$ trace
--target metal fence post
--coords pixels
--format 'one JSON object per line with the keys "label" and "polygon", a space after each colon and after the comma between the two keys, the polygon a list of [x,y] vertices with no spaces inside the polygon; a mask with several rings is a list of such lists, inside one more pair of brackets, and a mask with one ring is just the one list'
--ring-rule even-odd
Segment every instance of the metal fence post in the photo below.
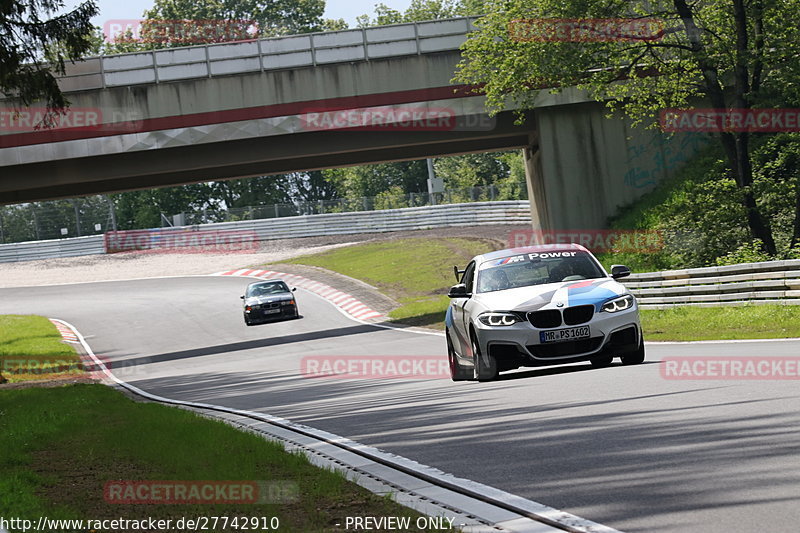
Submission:
{"label": "metal fence post", "polygon": [[117,222],[115,210],[115,206],[109,196],[105,195],[105,198],[108,204],[109,209],[109,213],[111,221],[112,230],[117,232]]}
{"label": "metal fence post", "polygon": [[37,216],[36,215],[35,207],[32,207],[32,212],[36,237],[37,240],[41,240],[39,227],[38,220]]}
{"label": "metal fence post", "polygon": [[82,236],[81,226],[80,221],[80,215],[78,206],[77,201],[73,199],[71,202],[73,206],[75,217],[76,232],[78,237]]}

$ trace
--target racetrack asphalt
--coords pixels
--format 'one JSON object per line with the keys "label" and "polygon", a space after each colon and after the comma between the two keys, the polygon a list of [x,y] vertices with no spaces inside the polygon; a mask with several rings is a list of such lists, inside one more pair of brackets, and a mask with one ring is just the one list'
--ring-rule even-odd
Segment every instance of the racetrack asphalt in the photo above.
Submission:
{"label": "racetrack asphalt", "polygon": [[445,357],[444,337],[357,323],[315,295],[297,290],[302,319],[247,328],[242,321],[240,295],[250,279],[201,276],[22,288],[0,289],[0,313],[33,313],[66,320],[78,328],[98,355],[106,357],[115,375],[148,392],[172,398],[264,412],[328,431],[625,531],[686,531],[723,532],[796,531],[800,518],[800,392],[797,381],[695,381],[662,379],[657,362],[666,356],[799,356],[800,342],[650,344],[645,365],[593,369],[587,364],[519,370],[491,383],[432,380],[307,378],[301,375],[301,358],[320,355],[400,356],[428,355]]}

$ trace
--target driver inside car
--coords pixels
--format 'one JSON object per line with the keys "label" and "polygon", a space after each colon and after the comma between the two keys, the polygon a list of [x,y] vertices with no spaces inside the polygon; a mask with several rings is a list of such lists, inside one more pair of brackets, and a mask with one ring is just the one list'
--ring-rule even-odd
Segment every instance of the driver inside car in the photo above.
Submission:
{"label": "driver inside car", "polygon": [[502,269],[497,269],[493,272],[487,272],[488,275],[482,291],[486,292],[509,289],[510,287],[510,283],[506,274]]}

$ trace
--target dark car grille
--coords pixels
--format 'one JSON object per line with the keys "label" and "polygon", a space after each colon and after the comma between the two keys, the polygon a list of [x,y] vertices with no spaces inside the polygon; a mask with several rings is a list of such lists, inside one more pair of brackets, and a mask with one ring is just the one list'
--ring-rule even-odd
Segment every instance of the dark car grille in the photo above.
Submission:
{"label": "dark car grille", "polygon": [[539,358],[550,358],[561,357],[580,354],[596,350],[602,343],[604,337],[593,338],[539,345],[528,345],[527,347],[531,354]]}
{"label": "dark car grille", "polygon": [[533,326],[537,328],[554,328],[560,326],[562,322],[561,312],[558,310],[545,310],[543,311],[536,311],[528,313],[528,319]]}
{"label": "dark car grille", "polygon": [[[527,316],[530,323],[535,327],[541,329],[558,327],[562,325],[562,311],[555,309],[529,312]],[[576,325],[585,323],[591,320],[595,311],[594,305],[578,305],[580,306],[568,307],[563,310],[563,322],[568,325]]]}
{"label": "dark car grille", "polygon": [[565,324],[570,325],[578,325],[590,321],[594,314],[595,310],[594,305],[578,305],[580,306],[569,307],[563,310],[563,315]]}
{"label": "dark car grille", "polygon": [[277,308],[281,306],[280,302],[273,302],[271,303],[266,303],[252,306],[254,310],[255,309],[272,309]]}

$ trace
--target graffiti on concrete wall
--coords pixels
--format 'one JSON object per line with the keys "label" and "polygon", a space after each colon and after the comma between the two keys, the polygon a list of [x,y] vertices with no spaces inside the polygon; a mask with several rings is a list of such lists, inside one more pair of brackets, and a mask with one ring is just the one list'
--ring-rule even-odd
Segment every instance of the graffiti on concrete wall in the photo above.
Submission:
{"label": "graffiti on concrete wall", "polygon": [[625,186],[641,189],[652,186],[679,168],[701,149],[711,142],[711,138],[707,134],[696,132],[668,136],[655,131],[647,141],[629,145],[627,153],[628,169],[624,177]]}

